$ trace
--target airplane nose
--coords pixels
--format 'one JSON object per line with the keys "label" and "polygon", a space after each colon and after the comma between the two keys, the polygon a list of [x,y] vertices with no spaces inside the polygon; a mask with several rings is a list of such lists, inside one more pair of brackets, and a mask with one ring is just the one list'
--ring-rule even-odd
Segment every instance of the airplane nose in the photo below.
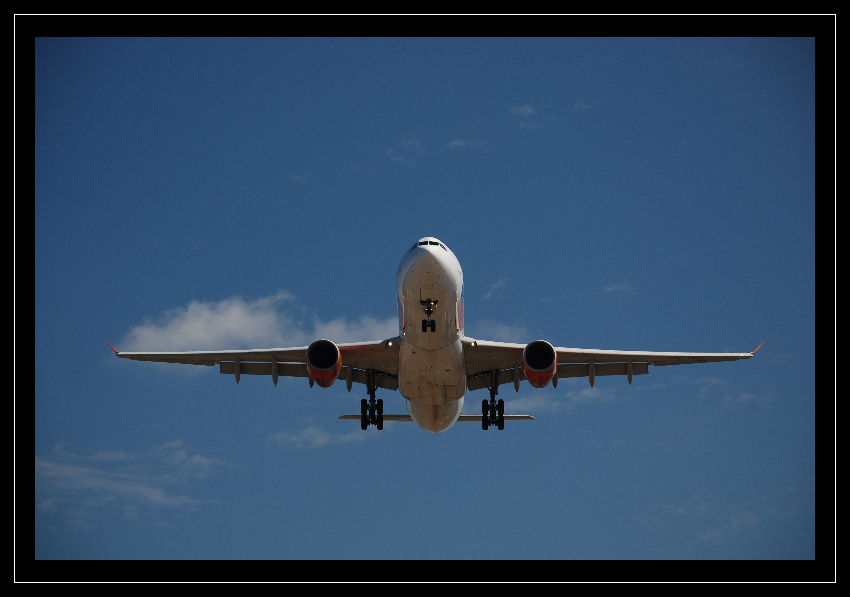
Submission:
{"label": "airplane nose", "polygon": [[432,252],[424,248],[420,253],[416,259],[416,263],[421,266],[426,265],[434,266],[437,262],[436,258]]}
{"label": "airplane nose", "polygon": [[445,276],[446,272],[439,259],[431,252],[423,249],[415,259],[410,270],[419,280],[434,283],[440,278]]}

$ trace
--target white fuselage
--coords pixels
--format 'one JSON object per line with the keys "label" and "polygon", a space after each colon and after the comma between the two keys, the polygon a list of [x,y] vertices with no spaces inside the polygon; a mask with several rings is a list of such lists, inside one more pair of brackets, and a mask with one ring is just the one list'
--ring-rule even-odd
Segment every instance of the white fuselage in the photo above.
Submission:
{"label": "white fuselage", "polygon": [[463,335],[463,273],[457,258],[445,245],[435,238],[428,237],[422,239],[407,252],[401,261],[397,277],[397,297],[399,310],[401,345],[399,355],[399,389],[406,399],[409,414],[421,428],[436,433],[446,430],[456,422],[461,412],[466,386],[466,367],[461,339]]}

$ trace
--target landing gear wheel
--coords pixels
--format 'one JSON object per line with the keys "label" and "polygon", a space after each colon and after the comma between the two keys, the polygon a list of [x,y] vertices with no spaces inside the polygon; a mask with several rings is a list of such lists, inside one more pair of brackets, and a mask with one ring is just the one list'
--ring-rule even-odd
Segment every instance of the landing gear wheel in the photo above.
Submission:
{"label": "landing gear wheel", "polygon": [[430,328],[431,332],[435,332],[436,330],[436,322],[435,320],[431,320],[429,323]]}
{"label": "landing gear wheel", "polygon": [[368,407],[367,400],[362,398],[361,403],[361,429],[366,430],[369,424]]}
{"label": "landing gear wheel", "polygon": [[378,384],[376,380],[376,371],[372,370],[366,370],[367,380],[366,382],[369,399],[361,399],[361,429],[366,430],[368,426],[373,424],[377,426],[378,430],[383,430],[383,399],[374,399]]}
{"label": "landing gear wheel", "polygon": [[496,425],[500,431],[504,429],[504,400],[500,399],[497,402],[496,397],[498,390],[498,370],[489,371],[490,382],[487,386],[490,391],[490,400],[482,400],[482,429],[487,430],[490,425]]}
{"label": "landing gear wheel", "polygon": [[428,331],[428,325],[429,325],[427,320],[423,319],[422,322],[422,332],[424,333]]}

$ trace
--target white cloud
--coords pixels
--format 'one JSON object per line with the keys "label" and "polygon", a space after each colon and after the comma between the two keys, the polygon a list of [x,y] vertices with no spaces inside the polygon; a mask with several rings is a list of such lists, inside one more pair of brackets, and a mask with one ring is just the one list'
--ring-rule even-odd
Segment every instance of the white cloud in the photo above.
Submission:
{"label": "white cloud", "polygon": [[[557,412],[565,409],[564,403],[556,398],[549,392],[542,392],[538,394],[531,394],[512,399],[504,398],[505,402],[505,412],[509,414],[533,414],[545,412],[548,413]],[[511,386],[507,385],[502,387],[513,389]]]}
{"label": "white cloud", "polygon": [[510,280],[509,278],[501,278],[490,286],[487,293],[485,294],[484,299],[489,299],[493,296],[494,292],[500,289],[505,287]]}
{"label": "white cloud", "polygon": [[518,129],[523,132],[527,132],[537,130],[541,128],[541,124],[536,109],[529,105],[526,104],[518,107],[512,107],[511,112],[520,118],[518,125]]}
{"label": "white cloud", "polygon": [[603,389],[597,385],[594,387],[590,387],[589,382],[581,378],[588,386],[578,390],[574,390],[568,391],[565,395],[568,399],[568,408],[571,409],[580,404],[591,403],[607,403],[615,401],[617,398],[615,392],[609,389]]}
{"label": "white cloud", "polygon": [[482,340],[490,340],[504,342],[515,342],[520,343],[529,341],[529,335],[527,331],[523,326],[506,324],[500,321],[482,320],[477,320],[472,324],[467,324],[465,332],[474,338]]}
{"label": "white cloud", "polygon": [[385,154],[391,162],[415,163],[421,155],[425,153],[420,139],[414,135],[407,135],[402,139],[400,143],[386,150]]}
{"label": "white cloud", "polygon": [[771,402],[771,394],[757,393],[746,391],[725,379],[705,376],[693,378],[689,374],[671,382],[678,386],[682,386],[691,392],[690,388],[696,388],[700,398],[708,398],[727,407],[734,407],[751,404],[767,404]]}
{"label": "white cloud", "polygon": [[274,295],[251,301],[237,296],[214,302],[191,301],[186,307],[168,311],[158,321],[148,320],[131,330],[120,346],[123,351],[176,351],[303,346],[318,338],[326,338],[338,343],[386,339],[398,334],[398,323],[394,316],[383,321],[365,315],[354,323],[341,318],[327,322],[313,320],[312,329],[280,308],[282,304],[296,298],[285,290]]}
{"label": "white cloud", "polygon": [[728,388],[729,382],[725,380],[713,377],[701,377],[690,381],[691,384],[698,386],[700,396],[707,396],[714,395]]}
{"label": "white cloud", "polygon": [[103,508],[118,507],[129,517],[136,518],[163,508],[178,509],[199,507],[203,501],[172,488],[178,485],[182,490],[213,472],[231,466],[224,461],[193,453],[178,440],[139,452],[99,452],[90,456],[83,456],[60,450],[51,457],[35,457],[35,506],[39,511],[53,515],[61,515],[71,524],[88,526],[95,523]]}
{"label": "white cloud", "polygon": [[226,463],[218,459],[205,457],[199,454],[191,454],[183,445],[182,440],[177,440],[172,442],[155,447],[151,453],[160,461],[168,464],[176,477],[200,479],[206,478],[214,469]]}
{"label": "white cloud", "polygon": [[337,343],[363,342],[373,340],[381,340],[393,337],[398,335],[399,325],[398,320],[394,317],[383,320],[378,320],[369,316],[361,316],[357,322],[350,322],[341,318],[325,323],[318,321],[314,322],[315,330],[314,337],[329,339]]}
{"label": "white cloud", "polygon": [[274,295],[249,302],[238,296],[216,302],[191,301],[186,307],[169,311],[157,321],[146,320],[143,324],[132,329],[122,344],[122,349],[127,351],[142,350],[148,351],[163,350],[173,351],[190,350],[209,350],[235,348],[250,345],[254,348],[287,345],[287,339],[298,345],[303,341],[300,331],[294,326],[289,318],[275,310],[276,303],[295,298],[285,290]]}
{"label": "white cloud", "polygon": [[465,139],[457,139],[453,140],[446,145],[447,148],[452,149],[463,147],[467,147],[480,148],[486,146],[486,143],[482,141],[476,141]]}
{"label": "white cloud", "polygon": [[609,284],[603,287],[599,292],[608,294],[613,293],[620,293],[630,295],[634,295],[634,287],[629,281],[623,281],[615,284]]}
{"label": "white cloud", "polygon": [[[521,392],[513,399],[514,391],[510,384],[501,386],[499,396],[505,400],[505,412],[509,414],[528,414],[565,412],[570,412],[579,405],[586,404],[615,402],[618,398],[615,391],[598,387],[590,388],[586,378],[570,378],[559,381],[558,389],[538,390],[528,390],[529,386],[525,382],[521,386]],[[471,412],[478,413],[474,407],[476,401],[469,401]],[[564,386],[574,388],[563,392]]]}
{"label": "white cloud", "polygon": [[755,393],[747,391],[725,379],[707,376],[693,377],[695,370],[681,372],[677,375],[665,373],[665,381],[652,383],[642,381],[638,387],[639,391],[653,392],[658,390],[665,391],[674,391],[687,396],[695,395],[701,398],[707,398],[717,404],[722,404],[727,407],[737,407],[750,404],[769,404],[772,400],[770,393]]}
{"label": "white cloud", "polygon": [[316,426],[312,426],[296,431],[282,431],[268,437],[267,446],[273,446],[303,448],[317,448],[332,444],[341,444],[365,441],[368,434],[359,429],[346,434],[331,434]]}
{"label": "white cloud", "polygon": [[760,517],[753,511],[743,508],[732,506],[731,511],[720,516],[721,522],[718,526],[700,533],[697,538],[701,541],[717,544],[729,538],[752,529],[760,522]]}

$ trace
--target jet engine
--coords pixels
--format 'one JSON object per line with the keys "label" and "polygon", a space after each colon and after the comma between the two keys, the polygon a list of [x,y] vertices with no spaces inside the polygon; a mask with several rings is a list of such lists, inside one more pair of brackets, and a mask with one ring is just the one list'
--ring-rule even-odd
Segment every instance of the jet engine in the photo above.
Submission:
{"label": "jet engine", "polygon": [[336,380],[341,370],[341,354],[338,348],[332,341],[326,340],[316,340],[307,348],[306,355],[306,362],[309,375],[311,379],[321,387],[330,387]]}
{"label": "jet engine", "polygon": [[552,380],[555,374],[557,366],[557,353],[551,344],[543,340],[531,341],[524,349],[522,357],[522,365],[524,374],[531,385],[537,388],[543,388]]}

